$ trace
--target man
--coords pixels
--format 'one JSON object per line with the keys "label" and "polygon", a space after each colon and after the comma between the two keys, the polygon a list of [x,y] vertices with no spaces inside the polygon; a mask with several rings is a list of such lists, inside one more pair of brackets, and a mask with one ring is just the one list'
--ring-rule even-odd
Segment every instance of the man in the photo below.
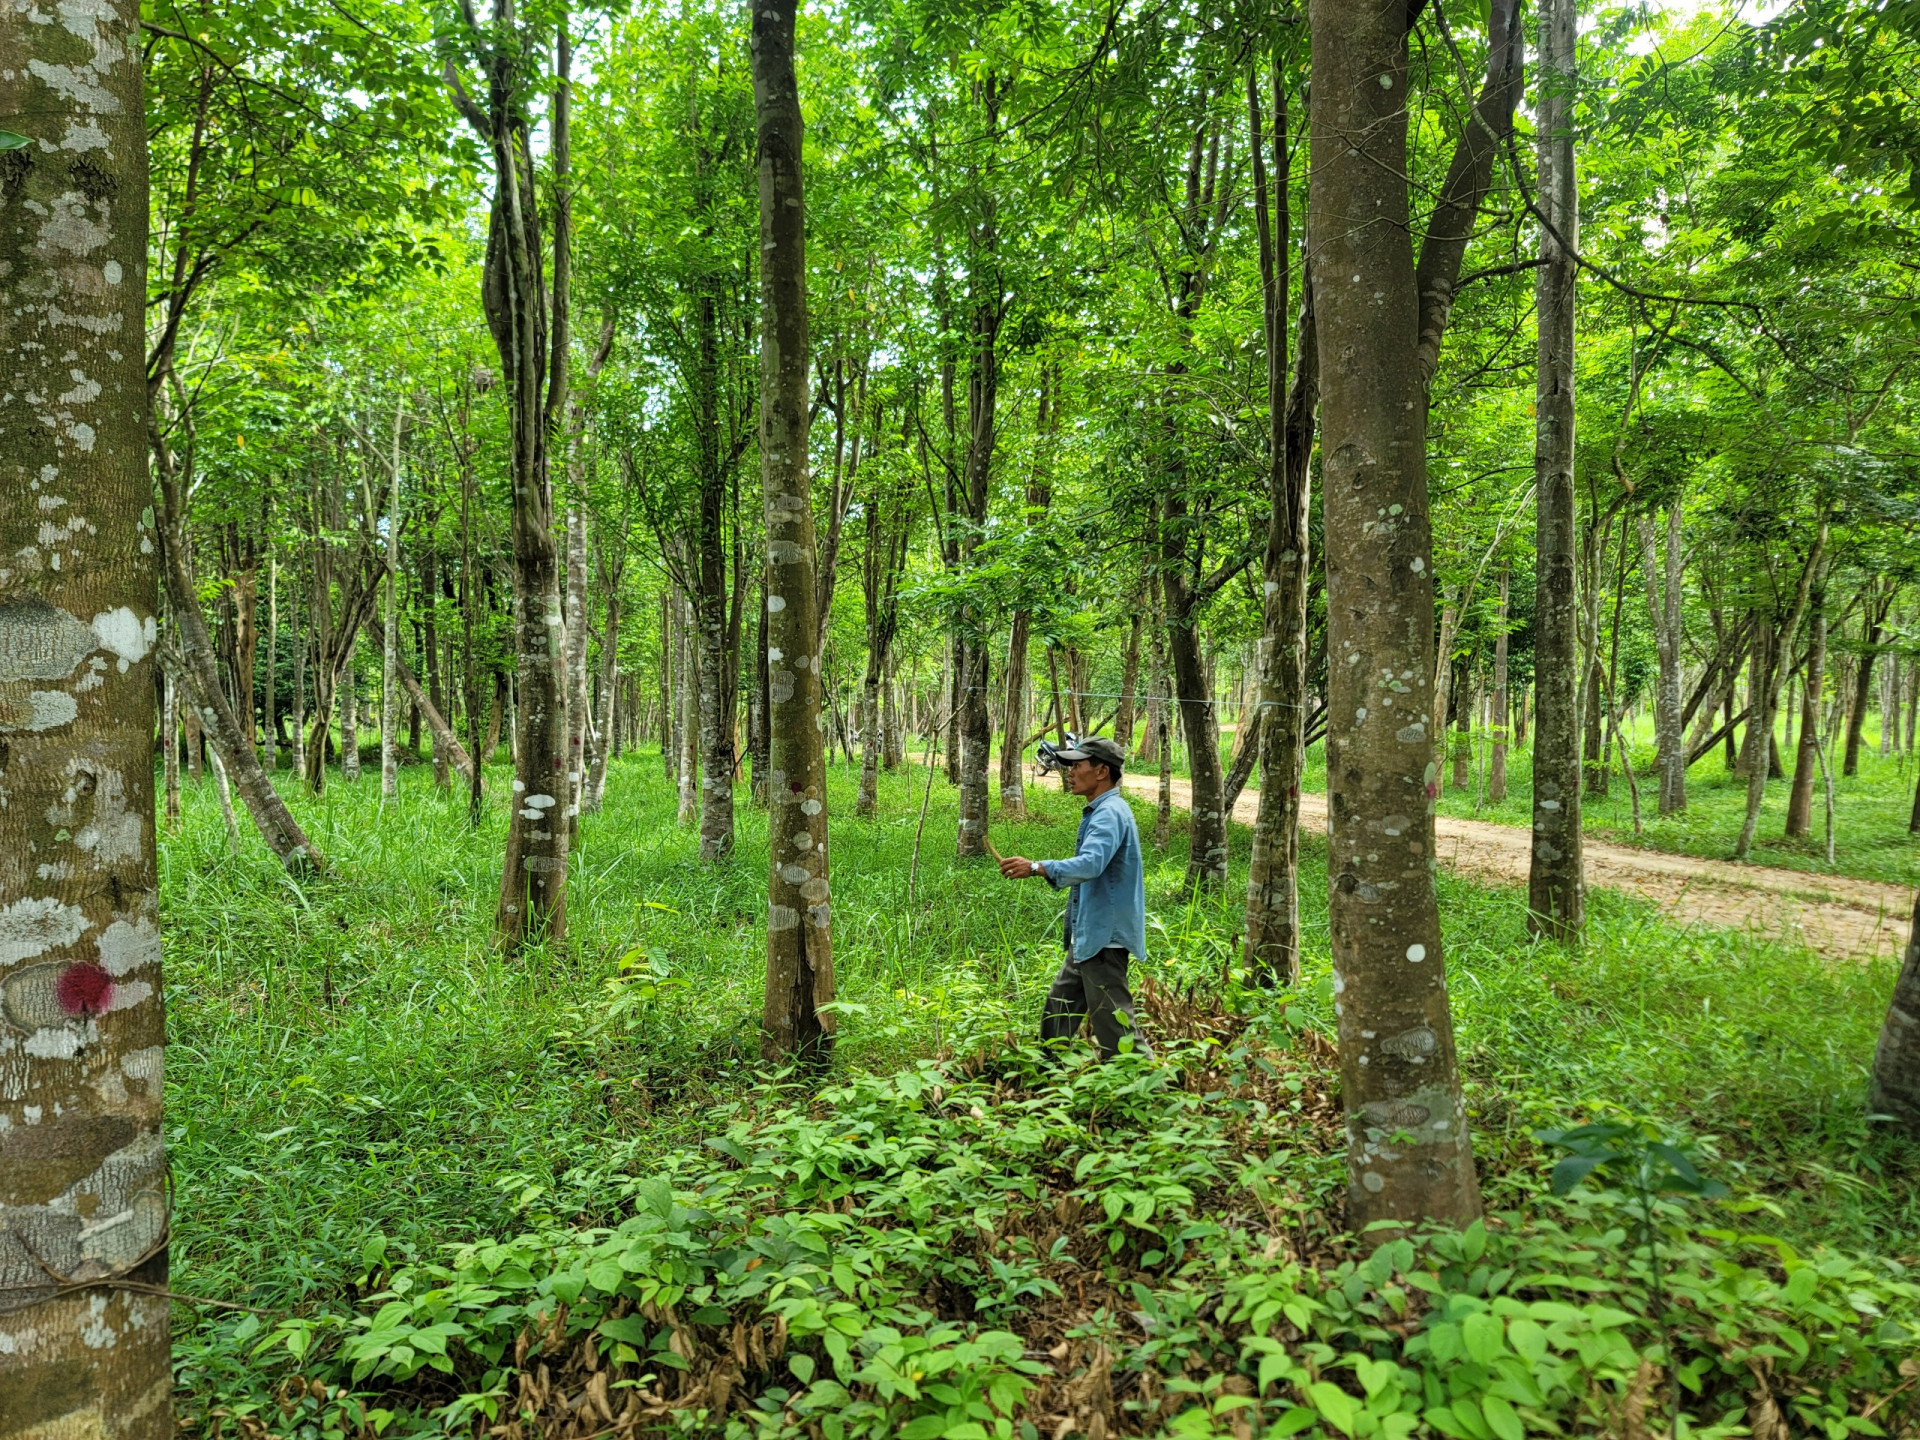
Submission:
{"label": "man", "polygon": [[1090,1023],[1104,1059],[1111,1058],[1128,1039],[1137,1053],[1151,1055],[1151,1048],[1133,1025],[1134,1005],[1127,983],[1130,956],[1144,957],[1144,879],[1142,854],[1134,817],[1119,789],[1125,759],[1116,743],[1103,737],[1089,737],[1056,752],[1072,792],[1086,800],[1072,859],[1035,861],[1016,856],[1000,861],[1002,875],[1016,880],[1038,875],[1055,888],[1070,887],[1065,923],[1066,958],[1046,998],[1041,1037],[1048,1042],[1072,1040],[1084,1020]]}

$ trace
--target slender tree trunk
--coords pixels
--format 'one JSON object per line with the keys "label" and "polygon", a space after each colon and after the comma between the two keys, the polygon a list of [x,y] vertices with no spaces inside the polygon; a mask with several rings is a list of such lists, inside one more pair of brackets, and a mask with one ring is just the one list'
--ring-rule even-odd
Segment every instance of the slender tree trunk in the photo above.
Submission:
{"label": "slender tree trunk", "polygon": [[452,727],[447,722],[454,719],[452,693],[443,676],[442,639],[439,622],[441,598],[453,601],[452,577],[442,573],[436,554],[430,542],[423,547],[421,558],[421,592],[423,599],[424,651],[422,659],[426,685],[426,697],[441,721],[437,724],[432,716],[427,717],[429,733],[432,738],[432,758],[435,787],[444,794],[450,791],[451,775],[447,748],[442,739],[442,730],[452,734]]}
{"label": "slender tree trunk", "polygon": [[1542,0],[1539,24],[1539,205],[1549,224],[1541,226],[1535,296],[1539,327],[1536,388],[1536,575],[1534,663],[1536,706],[1532,752],[1533,842],[1529,881],[1530,930],[1562,940],[1576,940],[1584,929],[1585,899],[1582,827],[1582,744],[1576,571],[1577,517],[1573,471],[1575,431],[1575,295],[1578,212],[1574,169],[1573,98],[1576,31],[1576,0]]}
{"label": "slender tree trunk", "polygon": [[949,685],[950,690],[947,723],[946,776],[948,783],[958,786],[960,775],[960,754],[967,668],[967,643],[963,637],[955,636],[951,643],[953,659]]}
{"label": "slender tree trunk", "polygon": [[1854,669],[1852,699],[1848,714],[1842,776],[1848,778],[1857,777],[1865,719],[1871,694],[1878,649],[1883,635],[1883,611],[1877,603],[1877,597],[1870,597],[1863,608],[1863,647]]}
{"label": "slender tree trunk", "polygon": [[750,791],[752,803],[761,808],[768,807],[767,773],[770,757],[768,623],[765,578],[761,578],[756,632],[755,683],[751,699],[749,716],[752,774]]}
{"label": "slender tree trunk", "polygon": [[[339,691],[338,706],[341,731],[341,776],[344,781],[357,783],[361,774],[359,747],[359,715],[358,698],[359,680],[356,663],[357,642],[349,640]],[[382,725],[383,739],[385,732],[385,711],[383,702]]]}
{"label": "slender tree trunk", "polygon": [[599,813],[603,807],[610,755],[617,750],[616,740],[618,716],[616,700],[621,682],[617,664],[622,618],[618,573],[611,577],[606,591],[599,688],[600,712],[596,723],[597,741],[593,749],[583,808],[589,813]]}
{"label": "slender tree trunk", "polygon": [[[592,724],[589,688],[588,647],[588,528],[578,458],[579,428],[577,423],[569,433],[567,539],[565,609],[568,641],[567,672],[569,728],[568,743],[569,804],[567,821],[577,841],[578,817],[583,806]],[[577,421],[579,407],[573,407]]]}
{"label": "slender tree trunk", "polygon": [[1454,737],[1452,751],[1452,785],[1455,790],[1469,789],[1471,762],[1472,715],[1475,703],[1472,663],[1470,658],[1460,669],[1460,678],[1453,701],[1454,717]]}
{"label": "slender tree trunk", "polygon": [[[1735,860],[1747,860],[1755,835],[1770,769],[1769,759],[1772,748],[1780,687],[1795,635],[1809,606],[1814,580],[1823,562],[1829,530],[1828,521],[1823,515],[1810,553],[1799,582],[1792,611],[1771,644],[1774,652],[1764,671],[1757,675],[1751,702],[1754,710],[1749,722],[1762,739],[1754,748],[1753,762],[1748,772],[1746,816],[1734,852]],[[1762,626],[1762,631],[1770,633],[1770,627]]]}
{"label": "slender tree trunk", "polygon": [[1026,818],[1023,754],[1026,718],[1025,696],[1028,684],[1028,638],[1030,618],[1027,611],[1014,612],[1011,622],[1006,665],[1003,740],[999,763],[999,782],[1002,819],[1013,823]]}
{"label": "slender tree trunk", "polygon": [[218,749],[209,752],[209,760],[213,771],[217,796],[231,852],[237,855],[241,847],[241,838],[233,805],[231,787],[225,767],[220,758]]}
{"label": "slender tree trunk", "polygon": [[[660,630],[659,687],[660,723],[659,736],[663,771],[666,779],[673,782],[676,778],[678,747],[675,722],[674,694],[672,681],[678,648],[675,638],[675,605],[672,588],[660,592]],[[761,629],[764,637],[764,617]]]}
{"label": "slender tree trunk", "polygon": [[1170,571],[1165,578],[1169,593],[1167,639],[1174,689],[1188,753],[1191,831],[1185,883],[1191,888],[1215,889],[1224,885],[1227,876],[1228,845],[1224,804],[1224,774],[1220,754],[1217,710],[1208,683],[1195,616],[1180,577]]}
{"label": "slender tree trunk", "polygon": [[162,1119],[163,1014],[154,792],[156,549],[144,366],[148,196],[139,8],[128,1],[59,12],[14,4],[0,9],[0,126],[28,137],[0,166],[0,515],[0,934],[0,1046],[0,1438],[19,1440],[170,1440],[175,1431],[169,1402],[168,1185]]}
{"label": "slender tree trunk", "polygon": [[[161,501],[161,517],[164,533],[162,572],[181,656],[181,677],[187,688],[187,699],[222,750],[230,775],[263,839],[279,861],[290,870],[325,870],[325,858],[290,814],[250,744],[245,742],[219,681],[212,642],[197,602],[181,484],[171,452],[156,427],[149,422],[149,439]],[[299,674],[296,670],[296,716],[300,705]]]}
{"label": "slender tree trunk", "polygon": [[699,816],[700,679],[691,605],[682,598],[677,611],[676,639],[678,643],[679,709],[677,720],[678,744],[678,783],[679,823],[692,824]]}
{"label": "slender tree trunk", "polygon": [[[1916,898],[1910,936],[1875,1052],[1868,1104],[1869,1113],[1886,1116],[1893,1127],[1916,1140],[1920,1140],[1920,898]],[[1920,800],[1916,800],[1916,811],[1920,814]]]}
{"label": "slender tree trunk", "polygon": [[1784,830],[1789,839],[1811,835],[1814,778],[1822,766],[1819,751],[1820,700],[1826,663],[1827,627],[1825,608],[1825,580],[1823,576],[1816,580],[1810,602],[1808,655],[1803,674],[1799,741]]}
{"label": "slender tree trunk", "polygon": [[[510,539],[514,560],[515,772],[496,926],[501,943],[510,953],[541,940],[564,940],[569,834],[566,813],[569,788],[565,665],[567,650],[547,444],[567,406],[570,284],[570,39],[562,15],[549,127],[553,190],[551,315],[543,269],[544,249],[516,35],[469,36],[483,55],[488,84],[485,109],[462,99],[463,112],[489,146],[495,179],[482,295],[501,364],[509,418]],[[495,0],[496,32],[513,25],[505,0]]]}
{"label": "slender tree trunk", "polygon": [[1141,608],[1136,605],[1130,618],[1127,644],[1123,654],[1120,696],[1114,719],[1114,739],[1124,753],[1131,751],[1137,720],[1137,697],[1143,617]]}
{"label": "slender tree trunk", "polygon": [[769,688],[770,701],[768,950],[761,1050],[770,1061],[794,1056],[818,1066],[828,1058],[836,1024],[832,967],[826,785],[816,585],[818,564],[808,460],[809,378],[801,112],[794,70],[795,0],[765,0],[752,11],[752,56],[758,136],[762,323],[760,437],[767,553]]}
{"label": "slender tree trunk", "polygon": [[170,668],[163,667],[162,745],[165,798],[165,819],[168,829],[177,829],[181,816],[179,760],[180,756],[179,733],[180,727],[179,686]]}
{"label": "slender tree trunk", "polygon": [[1668,502],[1664,561],[1660,555],[1653,515],[1645,513],[1638,518],[1641,564],[1658,659],[1658,678],[1654,708],[1659,777],[1657,809],[1663,817],[1686,809],[1685,781],[1688,755],[1682,710],[1684,552],[1682,546],[1683,505],[1678,494]]}
{"label": "slender tree trunk", "polygon": [[1327,746],[1331,939],[1349,1153],[1346,1224],[1357,1229],[1377,1220],[1466,1222],[1479,1214],[1480,1201],[1452,1034],[1434,874],[1432,805],[1438,789],[1431,687],[1435,660],[1432,557],[1426,477],[1426,395],[1465,241],[1519,90],[1517,17],[1511,0],[1494,0],[1488,81],[1465,131],[1416,271],[1410,247],[1408,7],[1314,0],[1310,4],[1312,165],[1308,248],[1319,348],[1330,663]]}
{"label": "slender tree trunk", "polygon": [[[289,754],[289,770],[301,772],[304,766],[304,739],[306,712],[306,680],[310,641],[310,633],[301,629],[298,623],[299,609],[296,605],[294,613],[296,617],[294,640],[293,686]],[[169,597],[174,592],[170,564],[167,568],[167,581]]]}
{"label": "slender tree trunk", "polygon": [[277,544],[269,544],[269,614],[262,738],[265,770],[270,773],[278,768],[277,745],[278,704],[277,685],[279,642]]}
{"label": "slender tree trunk", "polygon": [[1293,984],[1299,971],[1298,830],[1306,731],[1307,591],[1310,572],[1310,460],[1318,396],[1319,357],[1310,280],[1302,286],[1297,352],[1291,387],[1286,390],[1287,352],[1284,317],[1289,299],[1292,249],[1290,145],[1287,93],[1277,64],[1272,85],[1273,204],[1267,198],[1257,85],[1249,74],[1250,133],[1263,279],[1263,327],[1267,350],[1270,511],[1264,562],[1266,660],[1260,682],[1260,791],[1252,838],[1244,927],[1243,962],[1256,980],[1269,984]]}
{"label": "slender tree trunk", "polygon": [[1490,747],[1487,796],[1490,804],[1502,804],[1508,795],[1509,685],[1510,564],[1503,563],[1501,568],[1495,638]]}
{"label": "slender tree trunk", "polygon": [[401,451],[405,406],[396,406],[392,453],[390,458],[387,527],[384,560],[384,598],[380,735],[381,757],[381,787],[383,803],[396,800],[398,765],[396,726],[400,707],[399,662],[400,537],[402,525],[400,475],[402,470]]}

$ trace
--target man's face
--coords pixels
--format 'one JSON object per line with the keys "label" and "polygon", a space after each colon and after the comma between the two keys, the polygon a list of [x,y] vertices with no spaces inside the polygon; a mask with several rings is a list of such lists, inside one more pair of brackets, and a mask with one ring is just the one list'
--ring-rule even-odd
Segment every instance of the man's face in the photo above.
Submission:
{"label": "man's face", "polygon": [[1086,759],[1073,761],[1067,773],[1071,792],[1077,796],[1088,797],[1097,793],[1107,781],[1110,771],[1104,763]]}

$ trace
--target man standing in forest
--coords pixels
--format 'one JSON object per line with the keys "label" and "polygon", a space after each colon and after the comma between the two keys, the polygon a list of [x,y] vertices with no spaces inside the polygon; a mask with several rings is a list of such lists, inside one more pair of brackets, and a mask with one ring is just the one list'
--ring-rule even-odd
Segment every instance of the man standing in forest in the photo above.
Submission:
{"label": "man standing in forest", "polygon": [[1054,753],[1074,794],[1086,799],[1073,858],[1035,862],[1018,856],[1000,860],[1001,873],[1008,879],[1042,878],[1055,888],[1070,887],[1064,930],[1066,957],[1046,999],[1041,1036],[1047,1042],[1071,1041],[1085,1020],[1090,1022],[1104,1059],[1111,1058],[1127,1040],[1135,1052],[1151,1056],[1151,1048],[1133,1024],[1134,1003],[1127,984],[1130,957],[1144,958],[1144,878],[1142,853],[1134,817],[1119,788],[1125,759],[1118,745],[1103,737],[1089,737]]}

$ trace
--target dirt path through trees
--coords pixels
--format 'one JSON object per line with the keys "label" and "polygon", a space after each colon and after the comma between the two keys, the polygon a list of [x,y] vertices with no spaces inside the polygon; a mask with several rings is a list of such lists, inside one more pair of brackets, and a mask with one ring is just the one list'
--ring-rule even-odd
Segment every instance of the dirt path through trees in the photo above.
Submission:
{"label": "dirt path through trees", "polygon": [[[1584,846],[1588,884],[1624,891],[1652,901],[1678,923],[1737,930],[1800,941],[1834,958],[1855,958],[1897,951],[1906,942],[1905,922],[1913,904],[1911,890],[1874,882],[1658,852],[1588,840]],[[1436,819],[1439,858],[1456,872],[1493,883],[1525,884],[1528,872],[1529,832],[1519,827],[1441,816]],[[1301,824],[1325,832],[1326,795],[1309,793],[1302,796]],[[1257,815],[1258,793],[1248,788],[1240,794],[1232,819],[1250,826]],[[1126,788],[1149,798],[1158,793],[1156,775],[1127,775]],[[1173,779],[1173,803],[1186,807],[1187,783]]]}

